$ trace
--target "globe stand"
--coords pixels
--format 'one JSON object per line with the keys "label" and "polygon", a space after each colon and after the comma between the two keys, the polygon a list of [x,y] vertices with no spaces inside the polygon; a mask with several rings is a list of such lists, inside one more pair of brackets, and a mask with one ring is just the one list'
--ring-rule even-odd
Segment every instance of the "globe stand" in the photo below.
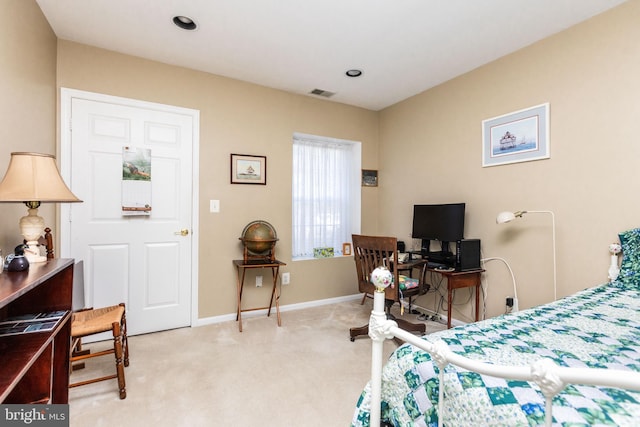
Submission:
{"label": "globe stand", "polygon": [[[253,240],[240,238],[244,245],[243,253],[244,263],[252,260],[267,261],[272,262],[276,259],[275,256],[275,245],[278,239],[266,240]],[[256,253],[248,248],[256,244],[267,245],[270,247],[264,252],[260,253]]]}

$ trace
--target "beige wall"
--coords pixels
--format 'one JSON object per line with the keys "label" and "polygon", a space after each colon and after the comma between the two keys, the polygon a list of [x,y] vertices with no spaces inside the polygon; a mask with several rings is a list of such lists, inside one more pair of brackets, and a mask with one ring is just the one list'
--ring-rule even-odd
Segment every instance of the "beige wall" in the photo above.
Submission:
{"label": "beige wall", "polygon": [[[287,262],[293,283],[284,289],[282,304],[290,304],[355,293],[353,261],[349,258],[291,263],[290,242],[291,135],[294,131],[363,141],[363,168],[380,170],[380,187],[363,189],[363,233],[395,235],[410,242],[411,206],[415,203],[466,201],[467,205],[467,236],[482,239],[484,257],[504,257],[516,275],[521,308],[552,299],[551,236],[548,216],[530,216],[508,225],[496,226],[495,215],[502,210],[552,210],[557,214],[558,296],[605,281],[609,261],[607,247],[619,231],[637,226],[635,163],[640,151],[634,132],[640,107],[637,97],[640,85],[639,2],[631,2],[378,113],[279,91],[60,40],[57,41],[34,1],[3,0],[0,16],[0,88],[0,108],[6,125],[1,127],[0,170],[4,171],[11,151],[55,152],[57,92],[59,86],[200,109],[200,317],[228,314],[235,310],[235,276],[230,260],[241,255],[237,237],[246,223],[259,218],[271,222],[279,232],[278,256]],[[551,159],[489,168],[481,168],[481,120],[549,101],[550,107]],[[259,154],[268,156],[268,186],[229,185],[229,153]],[[504,311],[504,298],[513,293],[508,269],[498,260],[486,263],[487,307],[490,317]],[[24,207],[0,204],[0,245],[5,252],[19,240],[16,223]],[[453,316],[469,321],[468,293],[460,291],[455,301],[460,304]],[[269,290],[250,288],[246,300],[263,304]],[[208,214],[208,199],[221,199],[221,214]],[[435,299],[424,296],[418,303],[432,309]],[[53,218],[52,207],[45,207],[44,217]]]}
{"label": "beige wall", "polygon": [[[629,3],[387,109],[380,114],[380,232],[409,238],[411,224],[411,207],[414,203],[467,202],[467,237],[482,239],[483,257],[502,257],[510,264],[516,278],[521,309],[552,300],[552,261],[551,220],[549,215],[532,215],[499,227],[495,222],[496,213],[506,210],[553,210],[556,216],[558,296],[563,296],[588,286],[606,282],[609,262],[608,243],[617,240],[617,232],[640,225],[639,216],[637,161],[640,157],[638,138],[640,79],[640,2]],[[546,102],[550,102],[550,160],[481,168],[482,120]],[[486,263],[487,307],[489,317],[503,312],[505,297],[514,293],[506,265],[499,260]],[[456,300],[460,304],[453,317],[469,320],[468,292],[459,290]],[[434,308],[434,296],[420,298],[418,305]]]}
{"label": "beige wall", "polygon": [[[56,55],[56,38],[35,1],[11,0],[1,0],[0,9],[0,80],[0,176],[4,175],[9,162],[11,151],[28,151],[52,154],[56,154],[56,94],[55,77]],[[18,227],[19,218],[26,214],[26,207],[21,204],[4,204],[0,205],[0,247],[5,255],[23,240]],[[48,225],[55,227],[55,205],[43,205],[38,212],[46,219]]]}
{"label": "beige wall", "polygon": [[[378,137],[376,112],[287,93],[204,73],[150,61],[61,40],[58,44],[58,85],[64,87],[191,108],[200,110],[200,222],[199,317],[207,317],[235,312],[235,273],[231,261],[242,256],[239,238],[245,224],[257,219],[266,220],[274,226],[280,240],[276,247],[277,257],[288,264],[284,270],[291,272],[291,284],[284,289],[280,304],[290,304],[348,295],[356,293],[354,268],[352,258],[291,262],[291,204],[292,134],[298,132],[362,141],[363,167],[377,168]],[[267,155],[267,186],[230,185],[230,153]],[[363,231],[376,232],[376,192],[366,192],[363,196]],[[260,289],[250,286],[245,290],[246,306],[264,306],[269,296],[267,286]],[[210,199],[220,199],[221,213],[214,214],[208,212]],[[255,282],[254,271],[249,272],[246,282],[251,285]],[[263,271],[266,281],[271,276]]]}

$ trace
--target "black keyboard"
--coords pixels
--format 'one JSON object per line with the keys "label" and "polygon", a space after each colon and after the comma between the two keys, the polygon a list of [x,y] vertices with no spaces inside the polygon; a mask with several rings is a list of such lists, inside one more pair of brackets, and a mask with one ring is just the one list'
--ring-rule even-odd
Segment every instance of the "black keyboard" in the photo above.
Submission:
{"label": "black keyboard", "polygon": [[445,265],[447,264],[432,262],[428,262],[427,265],[428,268],[436,269],[437,268],[448,268],[449,266]]}

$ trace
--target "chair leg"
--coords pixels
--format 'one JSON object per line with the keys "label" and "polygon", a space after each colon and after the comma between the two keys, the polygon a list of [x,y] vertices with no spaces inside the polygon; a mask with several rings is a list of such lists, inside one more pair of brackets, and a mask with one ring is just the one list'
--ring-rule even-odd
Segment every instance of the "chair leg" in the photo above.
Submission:
{"label": "chair leg", "polygon": [[117,377],[119,392],[120,399],[126,399],[126,388],[124,372],[123,359],[123,347],[120,324],[115,322],[114,321],[113,325],[114,349]]}
{"label": "chair leg", "polygon": [[[82,349],[82,338],[77,338],[72,342],[71,355],[73,357],[90,354],[90,350],[86,349]],[[74,364],[70,362],[70,371],[84,369],[86,364],[83,362],[79,362]]]}
{"label": "chair leg", "polygon": [[[124,366],[127,367],[129,366],[129,354],[128,337],[127,333],[126,314],[126,309],[122,316],[121,325],[121,334],[123,343],[124,357]],[[124,303],[119,304],[124,307]]]}
{"label": "chair leg", "polygon": [[350,342],[354,342],[356,337],[364,335],[368,335],[368,330],[369,326],[368,324],[363,326],[350,328]]}
{"label": "chair leg", "polygon": [[363,294],[363,297],[360,304],[363,305],[364,305],[365,299],[366,301],[367,294],[365,291]]}

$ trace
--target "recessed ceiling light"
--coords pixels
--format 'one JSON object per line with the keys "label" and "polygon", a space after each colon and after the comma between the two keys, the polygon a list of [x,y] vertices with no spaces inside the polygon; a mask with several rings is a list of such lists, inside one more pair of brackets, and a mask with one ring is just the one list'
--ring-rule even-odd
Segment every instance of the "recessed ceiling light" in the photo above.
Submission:
{"label": "recessed ceiling light", "polygon": [[347,71],[346,72],[345,74],[350,77],[358,77],[362,75],[363,73],[361,70],[357,69],[351,69]]}
{"label": "recessed ceiling light", "polygon": [[198,27],[194,20],[186,16],[176,16],[174,17],[173,18],[173,23],[177,26],[185,30],[194,30]]}

